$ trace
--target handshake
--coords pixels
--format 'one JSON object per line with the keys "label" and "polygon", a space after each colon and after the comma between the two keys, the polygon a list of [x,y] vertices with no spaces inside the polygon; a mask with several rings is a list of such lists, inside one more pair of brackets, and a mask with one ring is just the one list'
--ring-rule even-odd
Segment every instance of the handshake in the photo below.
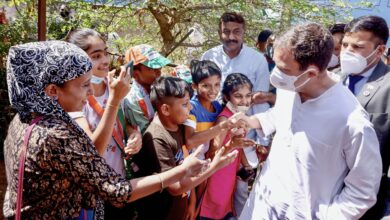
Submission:
{"label": "handshake", "polygon": [[222,131],[225,131],[230,133],[230,140],[226,146],[225,144],[225,147],[232,148],[239,148],[251,146],[255,146],[257,144],[254,140],[246,138],[245,137],[248,132],[251,128],[249,122],[249,117],[244,114],[245,113],[239,112],[237,113],[236,113],[225,121],[224,121],[218,125],[221,126]]}

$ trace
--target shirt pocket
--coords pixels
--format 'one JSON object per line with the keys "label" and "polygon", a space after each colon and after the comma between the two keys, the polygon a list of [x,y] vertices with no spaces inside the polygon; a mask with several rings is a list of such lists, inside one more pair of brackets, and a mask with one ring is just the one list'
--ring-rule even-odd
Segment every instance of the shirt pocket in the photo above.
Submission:
{"label": "shirt pocket", "polygon": [[316,170],[324,165],[327,161],[331,160],[331,147],[324,143],[308,135],[304,132],[298,132],[292,137],[291,146],[294,152],[296,163],[308,169],[312,169]]}

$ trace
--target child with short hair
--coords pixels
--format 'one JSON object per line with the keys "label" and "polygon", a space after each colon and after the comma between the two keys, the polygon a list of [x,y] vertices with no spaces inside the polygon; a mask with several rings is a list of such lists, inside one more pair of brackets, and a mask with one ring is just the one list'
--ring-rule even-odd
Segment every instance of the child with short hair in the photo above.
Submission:
{"label": "child with short hair", "polygon": [[[136,174],[138,176],[145,176],[166,171],[180,164],[183,159],[183,152],[182,147],[185,143],[184,136],[184,127],[183,123],[187,120],[191,109],[189,94],[189,88],[185,81],[175,77],[161,77],[155,81],[151,89],[150,97],[153,105],[157,112],[153,120],[144,133],[143,142],[143,147],[140,152],[134,159],[140,169]],[[196,177],[188,178],[184,178],[179,183],[168,186],[165,190],[160,193],[156,193],[138,201],[137,204],[138,215],[139,219],[183,219],[186,214],[186,208],[188,200],[188,196],[182,196],[181,194],[190,190],[202,182],[210,176],[217,170],[235,160],[237,154],[237,150],[224,154],[225,148],[223,148],[217,152],[209,167],[202,173]],[[202,149],[200,148],[193,153],[198,156]]]}
{"label": "child with short hair", "polygon": [[[205,193],[201,203],[200,214],[200,219],[229,219],[237,215],[234,206],[234,194],[236,186],[236,175],[242,163],[248,166],[245,156],[240,149],[239,156],[234,161],[234,162],[213,174],[208,180]],[[248,78],[244,75],[239,73],[232,73],[225,80],[222,91],[225,106],[222,111],[218,116],[216,123],[217,125],[226,122],[235,112],[245,112],[249,107],[251,102],[252,88],[252,84]],[[211,144],[209,154],[211,155],[222,146],[225,146],[232,141],[232,131],[226,131],[215,137]],[[255,143],[252,139],[249,145],[254,147]],[[241,133],[245,133],[243,130]]]}
{"label": "child with short hair", "polygon": [[[221,77],[222,73],[218,66],[214,62],[206,60],[204,61],[192,60],[190,65],[192,80],[192,87],[196,93],[192,98],[190,102],[193,108],[190,112],[192,117],[190,118],[196,120],[196,130],[190,127],[186,128],[188,134],[192,134],[195,130],[197,132],[207,130],[213,126],[218,116],[222,109],[222,107],[216,99],[220,91]],[[200,159],[205,159],[205,155],[209,148],[209,141],[200,145],[199,147],[204,146],[202,154]]]}

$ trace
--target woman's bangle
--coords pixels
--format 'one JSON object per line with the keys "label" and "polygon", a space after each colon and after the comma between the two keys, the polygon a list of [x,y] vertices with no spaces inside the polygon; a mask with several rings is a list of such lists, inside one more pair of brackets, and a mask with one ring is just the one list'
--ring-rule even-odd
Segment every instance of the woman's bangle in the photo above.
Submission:
{"label": "woman's bangle", "polygon": [[163,191],[164,187],[165,187],[162,179],[160,174],[157,174],[158,177],[160,181],[161,185],[160,193]]}

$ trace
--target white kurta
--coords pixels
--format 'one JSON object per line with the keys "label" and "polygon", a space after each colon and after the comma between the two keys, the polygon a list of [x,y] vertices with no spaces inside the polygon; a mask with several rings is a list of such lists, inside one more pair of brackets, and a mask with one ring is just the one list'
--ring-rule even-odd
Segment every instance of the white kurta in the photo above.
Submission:
{"label": "white kurta", "polygon": [[264,113],[258,114],[257,117],[261,124],[263,131],[266,135],[276,131],[269,156],[240,217],[241,220],[280,219],[358,219],[370,207],[375,203],[381,175],[382,169],[378,140],[367,114],[350,91],[338,82],[320,96],[302,103],[297,93],[283,90],[278,91],[275,107]]}

